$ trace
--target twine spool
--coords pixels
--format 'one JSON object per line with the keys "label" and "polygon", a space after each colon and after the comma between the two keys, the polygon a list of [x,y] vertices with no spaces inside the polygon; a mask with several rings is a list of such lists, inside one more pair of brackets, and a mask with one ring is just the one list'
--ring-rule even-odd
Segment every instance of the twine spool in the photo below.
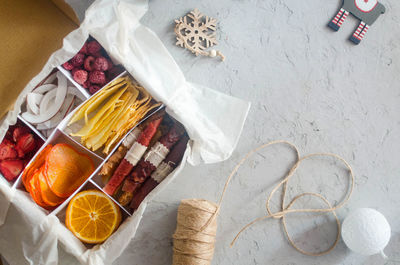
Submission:
{"label": "twine spool", "polygon": [[178,209],[177,222],[177,226],[174,236],[173,234],[174,245],[173,265],[206,265],[210,264],[213,257],[214,251],[215,239],[217,228],[217,219],[213,218],[212,222],[208,223],[218,209],[218,205],[210,201],[198,199],[187,199],[182,201]]}
{"label": "twine spool", "polygon": [[[178,209],[177,228],[173,237],[174,241],[173,254],[173,265],[210,265],[214,253],[215,239],[217,228],[217,216],[219,211],[226,191],[231,179],[237,172],[243,163],[248,160],[250,156],[262,149],[275,144],[284,144],[289,146],[295,151],[297,159],[295,163],[285,177],[273,188],[266,201],[266,205],[267,215],[262,216],[254,220],[242,228],[236,235],[231,244],[232,247],[242,232],[252,225],[262,220],[271,218],[278,219],[282,221],[283,230],[289,243],[298,251],[303,254],[311,256],[320,256],[331,252],[336,246],[339,240],[340,234],[340,223],[335,211],[343,206],[348,202],[353,190],[355,180],[351,166],[341,157],[335,154],[325,153],[317,153],[300,157],[298,150],[294,145],[286,141],[274,141],[255,148],[245,155],[235,167],[227,179],[221,196],[217,204],[206,200],[192,199],[182,200]],[[347,193],[343,200],[335,205],[331,205],[329,201],[321,194],[309,192],[302,193],[294,197],[290,202],[286,204],[285,200],[288,182],[303,160],[321,156],[334,158],[344,164],[348,171],[350,180]],[[337,232],[335,240],[331,246],[327,249],[316,253],[306,251],[298,247],[292,239],[286,227],[285,215],[289,213],[331,213],[336,220]],[[296,200],[306,196],[312,196],[321,200],[327,208],[291,209]],[[282,187],[281,208],[278,212],[273,213],[269,205],[273,195]]]}

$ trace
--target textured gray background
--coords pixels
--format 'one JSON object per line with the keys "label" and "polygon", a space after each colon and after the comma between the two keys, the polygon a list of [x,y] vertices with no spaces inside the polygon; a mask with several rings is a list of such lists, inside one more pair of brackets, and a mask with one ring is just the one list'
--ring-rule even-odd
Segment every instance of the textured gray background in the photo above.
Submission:
{"label": "textured gray background", "polygon": [[[301,154],[316,152],[333,152],[344,156],[352,166],[356,175],[356,188],[349,204],[338,212],[340,219],[356,207],[373,207],[385,215],[393,228],[392,238],[386,250],[387,255],[400,257],[400,209],[400,147],[400,62],[400,2],[396,0],[382,0],[388,11],[372,26],[359,46],[352,45],[347,39],[359,23],[351,15],[336,34],[325,26],[339,8],[340,0],[267,0],[263,1],[227,0],[185,0],[153,0],[142,22],[156,32],[182,69],[188,79],[252,102],[252,107],[238,146],[231,159],[223,163],[196,167],[187,166],[180,176],[149,205],[136,237],[114,265],[163,265],[171,263],[172,251],[171,236],[175,229],[177,207],[182,198],[201,198],[217,200],[227,176],[234,165],[245,152],[267,141],[285,138],[299,146]],[[265,213],[264,199],[293,161],[293,153],[285,147],[276,147],[262,152],[251,160],[232,181],[220,215],[214,264],[384,264],[380,255],[368,258],[350,252],[341,240],[334,252],[322,257],[309,257],[298,253],[289,245],[283,234],[279,220],[269,220],[258,223],[242,234],[236,245],[229,249],[229,244],[235,234],[244,224]],[[196,8],[219,20],[218,33],[219,43],[218,48],[228,57],[224,63],[208,58],[196,58],[186,51],[174,45],[173,20]],[[322,192],[333,202],[340,200],[347,183],[346,176],[329,161],[317,159],[306,163],[294,177],[289,190],[290,196],[306,191]],[[299,246],[312,251],[324,249],[333,240],[336,230],[332,218],[294,215],[288,218],[289,228]],[[86,1],[68,0],[81,17],[90,3]],[[60,251],[63,264],[76,264],[72,257]],[[318,201],[304,200],[294,206],[303,207],[304,203],[321,206]]]}

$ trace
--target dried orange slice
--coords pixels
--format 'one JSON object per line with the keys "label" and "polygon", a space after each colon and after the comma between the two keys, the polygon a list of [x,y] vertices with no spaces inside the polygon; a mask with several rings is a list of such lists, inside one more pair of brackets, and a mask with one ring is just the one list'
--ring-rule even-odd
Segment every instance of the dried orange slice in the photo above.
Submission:
{"label": "dried orange slice", "polygon": [[53,146],[49,144],[40,152],[32,163],[23,171],[22,178],[23,183],[27,191],[30,192],[30,180],[35,172],[35,170],[39,169],[45,162],[45,160],[52,147]]}
{"label": "dried orange slice", "polygon": [[69,230],[84,243],[96,244],[105,241],[118,227],[121,221],[121,213],[119,208],[109,197],[99,190],[87,190],[81,192],[74,196],[67,207],[65,223]]}
{"label": "dried orange slice", "polygon": [[43,174],[43,169],[41,169],[40,172],[37,177],[39,182],[38,186],[41,196],[41,197],[44,202],[45,203],[50,206],[56,206],[62,203],[65,199],[59,197],[51,191]]}
{"label": "dried orange slice", "polygon": [[46,209],[50,208],[49,207],[49,205],[48,205],[44,202],[40,192],[39,185],[39,181],[38,177],[41,171],[42,170],[36,170],[29,182],[30,182],[30,193],[34,201],[40,206]]}
{"label": "dried orange slice", "polygon": [[77,152],[74,148],[67,144],[56,144],[47,155],[45,165],[45,169],[43,173],[50,189],[57,197],[65,198],[71,195],[91,174],[94,170],[94,165],[90,157],[84,154]]}

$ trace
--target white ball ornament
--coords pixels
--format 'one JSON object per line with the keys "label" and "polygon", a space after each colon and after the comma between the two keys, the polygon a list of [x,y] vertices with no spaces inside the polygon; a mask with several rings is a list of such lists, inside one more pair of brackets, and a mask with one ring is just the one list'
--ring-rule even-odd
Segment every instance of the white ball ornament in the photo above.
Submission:
{"label": "white ball ornament", "polygon": [[379,253],[383,254],[383,250],[389,242],[391,234],[391,228],[385,217],[379,212],[370,208],[361,208],[354,211],[347,216],[343,222],[341,232],[343,240],[348,247],[355,252],[365,255],[373,255]]}

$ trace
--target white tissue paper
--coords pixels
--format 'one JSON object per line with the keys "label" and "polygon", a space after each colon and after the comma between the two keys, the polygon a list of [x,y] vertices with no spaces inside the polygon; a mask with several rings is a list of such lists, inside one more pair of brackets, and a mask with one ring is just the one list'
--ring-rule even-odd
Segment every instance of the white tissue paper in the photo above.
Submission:
{"label": "white tissue paper", "polygon": [[110,264],[121,254],[135,234],[147,204],[160,191],[180,172],[186,161],[193,165],[201,163],[213,163],[227,159],[235,148],[246,118],[250,104],[244,101],[187,81],[176,63],[160,40],[151,30],[140,24],[140,20],[147,10],[148,6],[147,0],[122,0],[116,1],[98,0],[87,10],[85,19],[79,28],[68,35],[64,40],[62,49],[54,52],[41,72],[31,80],[17,99],[14,109],[7,114],[0,127],[0,140],[4,137],[9,125],[14,124],[26,95],[56,67],[68,60],[76,54],[90,35],[100,43],[114,60],[122,64],[131,75],[152,94],[155,99],[164,103],[167,107],[167,112],[185,126],[191,140],[181,165],[148,195],[134,214],[123,222],[117,231],[105,242],[89,249],[74,236],[64,225],[63,221],[52,215],[48,215],[36,205],[26,192],[13,188],[8,182],[0,177],[0,253],[12,264],[58,264],[58,242],[83,264],[95,265]]}

